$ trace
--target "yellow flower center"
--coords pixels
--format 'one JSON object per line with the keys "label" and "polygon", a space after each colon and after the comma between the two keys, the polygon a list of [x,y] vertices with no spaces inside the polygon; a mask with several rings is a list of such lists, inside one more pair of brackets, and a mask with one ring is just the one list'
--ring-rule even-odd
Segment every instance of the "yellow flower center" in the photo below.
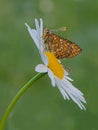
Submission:
{"label": "yellow flower center", "polygon": [[47,55],[48,61],[48,66],[50,70],[54,73],[54,75],[61,79],[64,77],[64,70],[63,66],[59,63],[58,59],[54,56],[53,52],[45,52],[46,57]]}

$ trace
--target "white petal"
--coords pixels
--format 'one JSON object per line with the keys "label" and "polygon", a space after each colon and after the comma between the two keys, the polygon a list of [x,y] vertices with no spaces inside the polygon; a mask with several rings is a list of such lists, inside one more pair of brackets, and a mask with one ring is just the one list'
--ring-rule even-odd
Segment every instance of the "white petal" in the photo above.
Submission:
{"label": "white petal", "polygon": [[38,49],[39,49],[39,46],[38,35],[37,31],[35,29],[31,29],[29,25],[26,23],[25,24],[26,26],[30,35],[34,41]]}
{"label": "white petal", "polygon": [[47,57],[42,53],[44,52],[40,52],[41,58],[43,62],[46,66],[48,65],[48,61]]}
{"label": "white petal", "polygon": [[44,47],[44,42],[42,38],[43,34],[43,22],[41,18],[40,20],[40,24],[36,18],[35,20],[36,30],[38,34],[38,38],[37,38],[39,42],[39,51],[40,49],[43,53]]}
{"label": "white petal", "polygon": [[40,47],[42,48],[40,48],[43,53],[45,46],[44,41],[42,37],[43,37],[43,21],[40,17],[40,36],[41,42],[41,46]]}
{"label": "white petal", "polygon": [[35,19],[35,23],[36,29],[40,36],[40,28],[39,23],[37,19]]}
{"label": "white petal", "polygon": [[43,21],[40,17],[40,35],[42,38],[43,34]]}
{"label": "white petal", "polygon": [[82,102],[85,103],[86,103],[86,102],[83,96],[83,93],[72,85],[67,79],[63,79],[62,83],[61,87],[62,86],[64,90],[69,96],[81,109],[85,109],[84,104],[83,106]]}
{"label": "white petal", "polygon": [[70,81],[73,81],[73,79],[72,79],[66,75],[65,74],[64,78]]}
{"label": "white petal", "polygon": [[48,75],[51,80],[52,86],[55,87],[55,78],[53,73],[49,68],[48,70]]}
{"label": "white petal", "polygon": [[62,82],[60,79],[56,78],[56,84],[64,99],[68,99],[69,101],[69,96],[68,95],[65,91],[63,87],[61,86]]}
{"label": "white petal", "polygon": [[47,60],[44,54],[43,55],[44,47],[44,42],[42,38],[43,32],[43,22],[41,18],[40,21],[40,26],[38,21],[39,20],[35,19],[36,31],[35,29],[31,29],[27,23],[25,23],[26,26],[28,30],[30,35],[34,41],[38,49],[41,56],[42,60],[46,66],[47,63]]}
{"label": "white petal", "polygon": [[65,76],[69,75],[68,74],[67,70],[66,72],[65,70]]}
{"label": "white petal", "polygon": [[35,67],[35,71],[41,73],[46,73],[47,72],[47,68],[44,64],[40,64]]}
{"label": "white petal", "polygon": [[65,76],[63,80],[61,80],[57,78],[56,79],[56,84],[62,95],[64,99],[68,99],[68,101],[70,97],[80,108],[81,109],[85,109],[84,105],[82,104],[85,103],[86,103],[84,96],[83,98],[83,93],[72,85],[73,84],[68,81],[69,78],[65,79]]}

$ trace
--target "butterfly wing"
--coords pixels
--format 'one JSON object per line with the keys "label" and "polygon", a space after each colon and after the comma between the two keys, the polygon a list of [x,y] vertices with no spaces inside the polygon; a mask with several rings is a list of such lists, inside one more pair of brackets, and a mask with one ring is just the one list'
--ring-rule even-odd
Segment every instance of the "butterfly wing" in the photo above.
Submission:
{"label": "butterfly wing", "polygon": [[48,50],[49,51],[53,52],[55,56],[59,59],[67,58],[71,58],[79,54],[82,50],[79,46],[72,42],[59,36],[55,34],[50,31],[47,31],[47,32],[44,37],[44,41],[45,45]]}

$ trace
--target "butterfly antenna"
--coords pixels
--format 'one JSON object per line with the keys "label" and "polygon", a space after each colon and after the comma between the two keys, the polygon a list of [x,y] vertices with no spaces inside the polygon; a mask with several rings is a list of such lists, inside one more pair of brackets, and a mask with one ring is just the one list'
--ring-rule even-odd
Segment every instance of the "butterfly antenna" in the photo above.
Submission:
{"label": "butterfly antenna", "polygon": [[53,32],[64,31],[68,30],[67,29],[67,27],[61,27],[61,28],[50,30]]}

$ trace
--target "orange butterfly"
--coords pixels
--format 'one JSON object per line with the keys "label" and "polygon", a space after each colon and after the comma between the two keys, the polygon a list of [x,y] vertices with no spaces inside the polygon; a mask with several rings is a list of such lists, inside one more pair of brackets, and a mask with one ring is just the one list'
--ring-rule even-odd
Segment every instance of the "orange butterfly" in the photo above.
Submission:
{"label": "orange butterfly", "polygon": [[67,58],[71,58],[78,55],[82,50],[78,45],[73,42],[72,42],[69,40],[61,37],[55,34],[51,31],[47,29],[45,29],[44,32],[43,39],[45,44],[45,48],[49,51],[53,52],[56,57],[56,58],[60,59]]}

